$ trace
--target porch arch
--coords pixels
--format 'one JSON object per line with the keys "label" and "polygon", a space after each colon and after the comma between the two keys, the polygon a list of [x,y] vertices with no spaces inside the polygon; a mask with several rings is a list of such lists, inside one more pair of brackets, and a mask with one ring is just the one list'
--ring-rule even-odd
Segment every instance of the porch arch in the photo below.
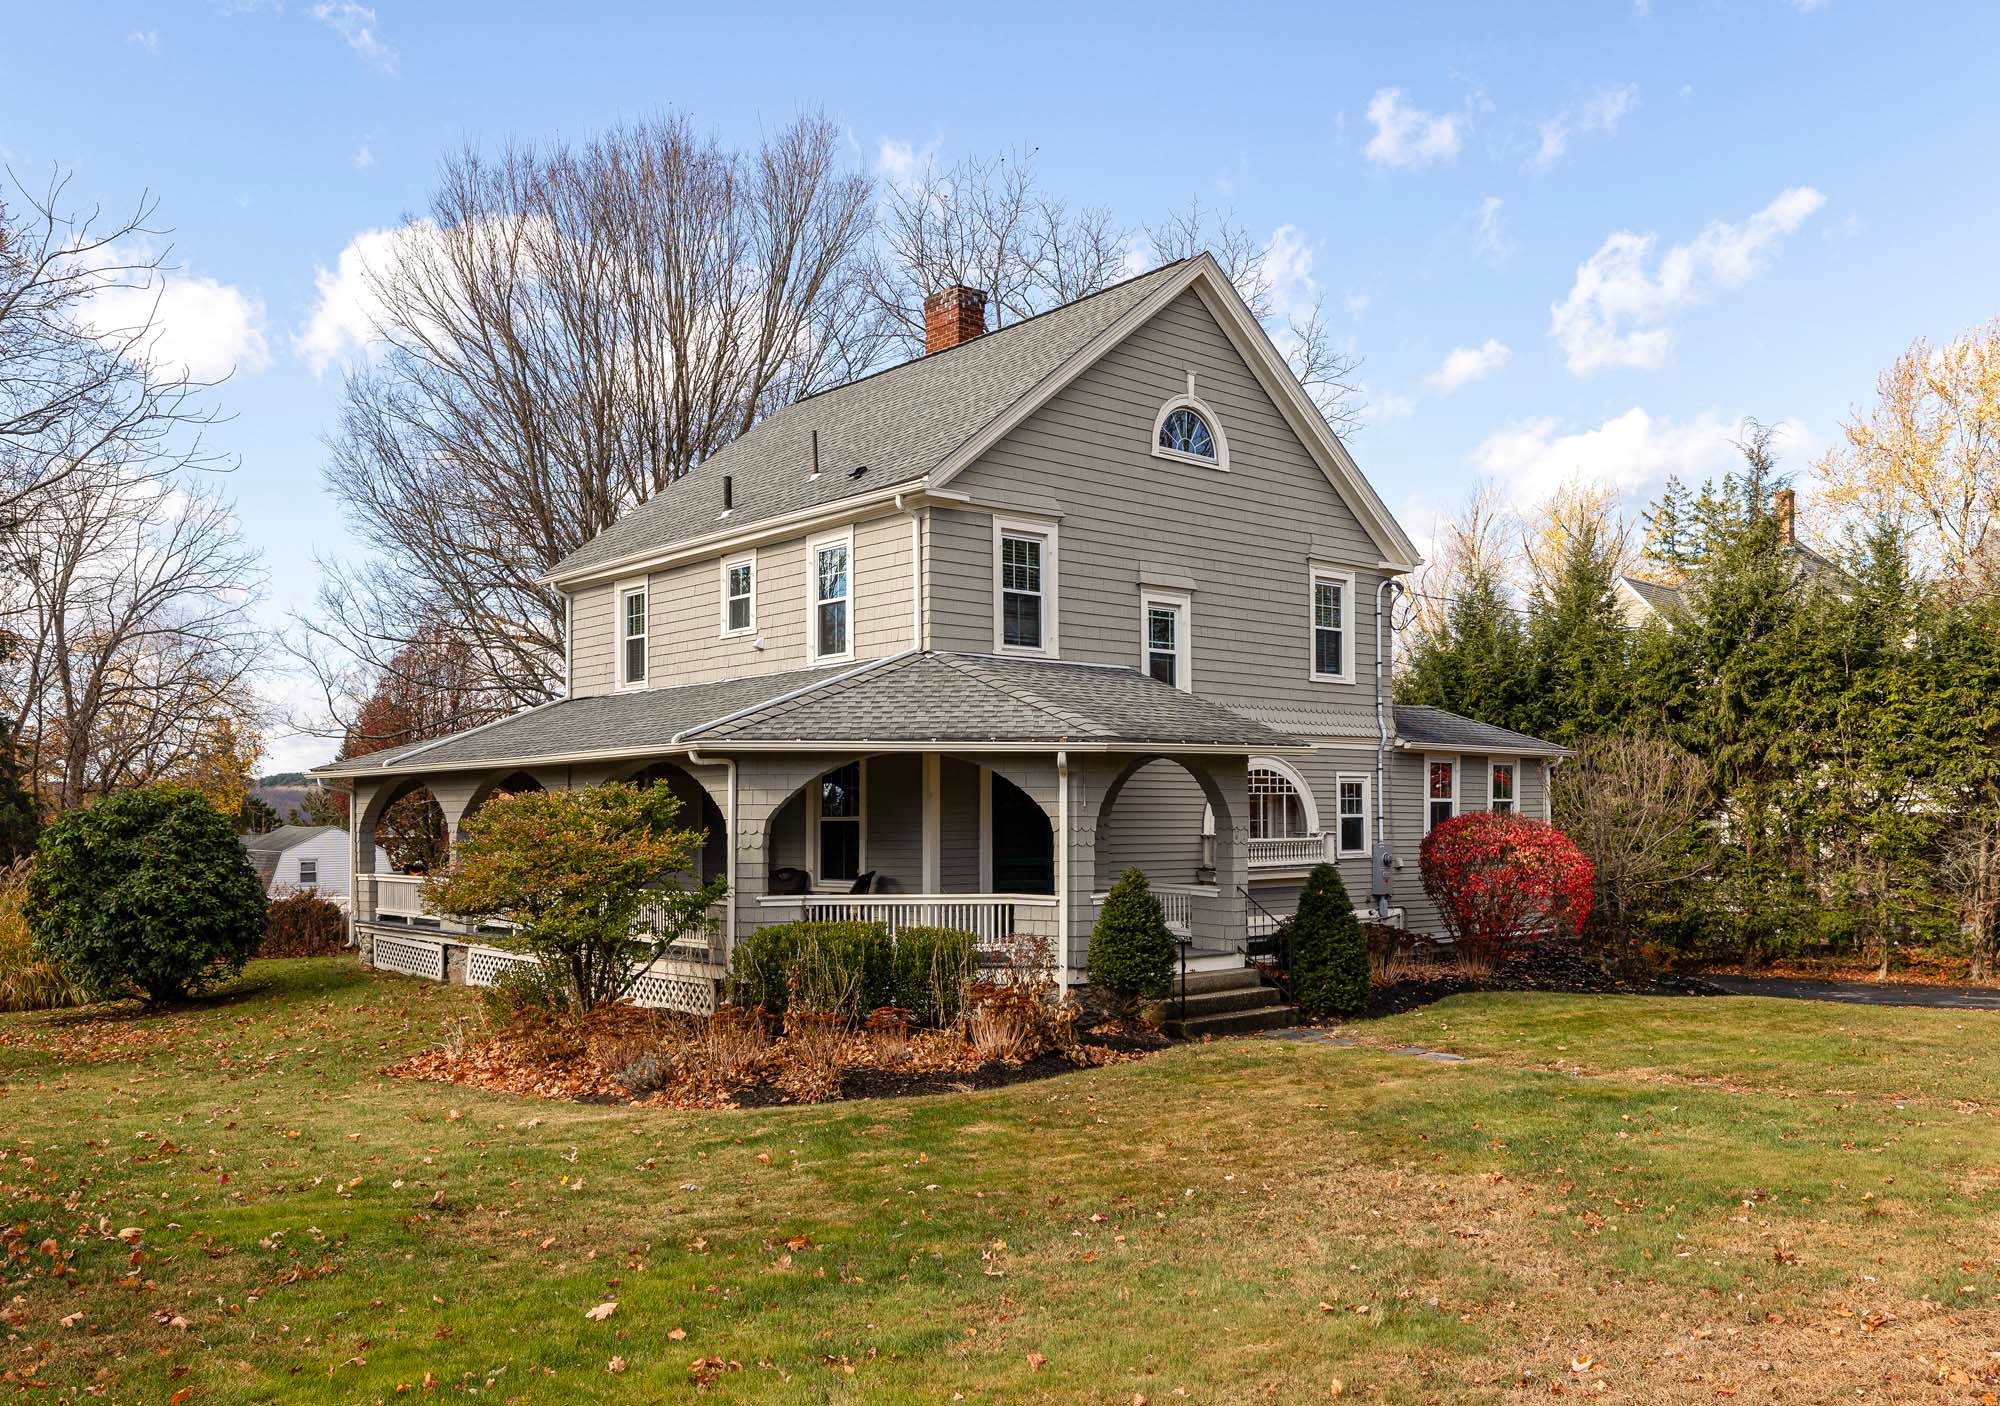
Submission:
{"label": "porch arch", "polygon": [[451,818],[426,777],[405,776],[377,789],[354,822],[364,871],[372,870],[374,849],[378,846],[386,853],[396,872],[425,872],[442,866],[448,860],[452,833]]}

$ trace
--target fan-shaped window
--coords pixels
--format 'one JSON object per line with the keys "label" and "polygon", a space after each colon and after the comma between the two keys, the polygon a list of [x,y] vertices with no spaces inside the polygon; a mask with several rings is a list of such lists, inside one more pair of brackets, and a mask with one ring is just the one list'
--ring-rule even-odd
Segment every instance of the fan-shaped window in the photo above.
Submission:
{"label": "fan-shaped window", "polygon": [[1206,421],[1195,411],[1186,407],[1180,407],[1171,412],[1161,426],[1159,443],[1162,448],[1179,453],[1210,460],[1216,457],[1214,437]]}
{"label": "fan-shaped window", "polygon": [[1300,794],[1287,777],[1268,766],[1252,767],[1248,775],[1250,839],[1297,838],[1311,833],[1306,811]]}

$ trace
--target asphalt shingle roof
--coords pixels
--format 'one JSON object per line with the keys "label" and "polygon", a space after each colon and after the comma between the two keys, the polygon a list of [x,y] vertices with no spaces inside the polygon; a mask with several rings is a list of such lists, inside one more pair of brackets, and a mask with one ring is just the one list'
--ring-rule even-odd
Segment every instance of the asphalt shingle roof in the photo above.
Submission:
{"label": "asphalt shingle roof", "polygon": [[279,853],[338,827],[283,824],[268,831],[238,836],[239,841],[246,850]]}
{"label": "asphalt shingle roof", "polygon": [[1652,610],[1664,612],[1682,604],[1682,593],[1678,588],[1629,575],[1622,577],[1625,584],[1639,596]]}
{"label": "asphalt shingle roof", "polygon": [[1400,743],[1509,754],[1566,755],[1567,750],[1556,744],[1505,728],[1475,721],[1436,707],[1398,704],[1393,707],[1397,737]]}
{"label": "asphalt shingle roof", "polygon": [[[922,477],[1158,288],[1180,267],[1178,262],[944,350],[826,391],[778,411],[709,459],[665,492],[632,509],[554,568],[551,575],[565,575],[650,551],[726,526],[732,529]],[[729,519],[722,519],[722,477],[732,478],[733,506]],[[813,432],[818,431],[820,476],[810,477]]]}

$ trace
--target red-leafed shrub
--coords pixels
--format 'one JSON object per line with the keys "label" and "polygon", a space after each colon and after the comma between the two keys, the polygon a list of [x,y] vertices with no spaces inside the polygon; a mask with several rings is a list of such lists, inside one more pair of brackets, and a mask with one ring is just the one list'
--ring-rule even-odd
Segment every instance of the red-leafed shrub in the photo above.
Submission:
{"label": "red-leafed shrub", "polygon": [[1568,836],[1550,824],[1516,815],[1473,811],[1440,824],[1427,835],[1419,848],[1422,882],[1453,939],[1502,958],[1536,936],[1574,936],[1580,931],[1592,908],[1593,874],[1591,862]]}

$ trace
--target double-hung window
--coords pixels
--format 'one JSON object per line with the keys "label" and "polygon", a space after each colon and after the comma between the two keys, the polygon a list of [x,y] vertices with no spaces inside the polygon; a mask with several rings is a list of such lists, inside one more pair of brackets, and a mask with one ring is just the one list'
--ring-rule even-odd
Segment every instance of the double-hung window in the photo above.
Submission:
{"label": "double-hung window", "polygon": [[1514,761],[1490,761],[1489,766],[1489,809],[1496,813],[1513,813],[1517,808],[1516,781],[1518,766]]}
{"label": "double-hung window", "polygon": [[619,688],[643,688],[647,683],[648,627],[648,592],[645,582],[622,584],[618,589],[619,655]]}
{"label": "double-hung window", "polygon": [[1368,852],[1368,781],[1364,776],[1340,775],[1337,779],[1337,850],[1340,855],[1360,855]]}
{"label": "double-hung window", "polygon": [[298,866],[299,876],[298,881],[301,886],[311,887],[318,885],[317,860],[313,858],[301,858]]}
{"label": "double-hung window", "polygon": [[721,633],[726,636],[750,633],[755,627],[754,587],[755,583],[755,559],[753,554],[725,560],[722,564],[722,606]]}
{"label": "double-hung window", "polygon": [[1141,601],[1142,669],[1149,677],[1173,687],[1187,690],[1191,688],[1189,661],[1189,625],[1190,603],[1188,597],[1148,594]]}
{"label": "double-hung window", "polygon": [[1352,575],[1314,568],[1310,580],[1311,678],[1317,681],[1352,682],[1352,641],[1351,606],[1354,584]]}
{"label": "double-hung window", "polygon": [[1455,759],[1441,758],[1426,758],[1427,794],[1427,831],[1453,818],[1457,812],[1457,785],[1458,767]]}
{"label": "double-hung window", "polygon": [[862,859],[863,784],[861,763],[854,762],[824,774],[817,783],[816,830],[817,855],[816,876],[821,881],[850,882],[860,875]]}
{"label": "double-hung window", "polygon": [[995,650],[1001,653],[1056,654],[1056,537],[1053,523],[994,520],[994,576]]}
{"label": "double-hung window", "polygon": [[852,657],[851,621],[852,581],[852,532],[844,532],[838,536],[816,540],[809,549],[812,598],[812,612],[809,628],[810,653],[814,662]]}

